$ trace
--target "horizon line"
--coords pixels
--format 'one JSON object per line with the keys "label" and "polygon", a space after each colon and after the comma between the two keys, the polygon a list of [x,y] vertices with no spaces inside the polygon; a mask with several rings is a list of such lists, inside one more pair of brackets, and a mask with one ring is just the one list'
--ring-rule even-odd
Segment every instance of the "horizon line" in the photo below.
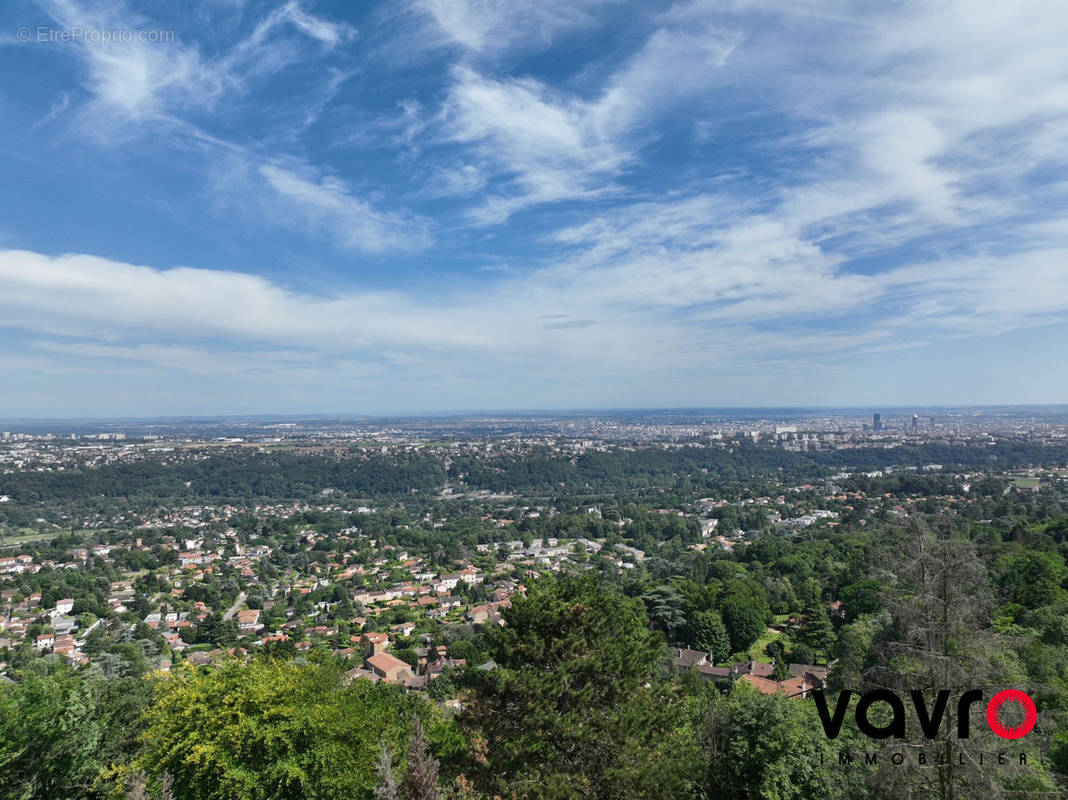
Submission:
{"label": "horizon line", "polygon": [[354,412],[291,412],[287,413],[261,412],[197,414],[174,414],[139,416],[82,416],[0,417],[0,424],[17,423],[81,423],[179,421],[193,422],[200,421],[283,419],[293,420],[312,419],[366,420],[385,419],[414,419],[434,417],[459,417],[539,415],[680,412],[700,413],[738,411],[782,411],[797,412],[850,411],[871,413],[876,411],[923,410],[959,411],[964,410],[1068,409],[1068,403],[934,404],[917,403],[913,404],[863,405],[747,405],[701,406],[648,406],[452,409],[388,413]]}

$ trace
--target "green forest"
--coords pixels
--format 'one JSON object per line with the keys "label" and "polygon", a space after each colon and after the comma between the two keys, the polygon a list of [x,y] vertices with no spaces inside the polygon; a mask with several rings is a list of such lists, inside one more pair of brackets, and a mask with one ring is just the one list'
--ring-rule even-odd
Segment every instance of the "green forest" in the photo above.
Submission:
{"label": "green forest", "polygon": [[246,498],[301,498],[329,489],[365,497],[438,490],[449,481],[468,489],[515,493],[562,495],[653,487],[670,488],[685,480],[686,486],[714,488],[726,483],[772,477],[779,479],[824,476],[841,469],[870,470],[903,465],[915,468],[934,462],[950,467],[1010,469],[1022,465],[1068,460],[1068,446],[1002,440],[989,444],[915,444],[888,449],[873,447],[823,451],[797,452],[748,444],[741,440],[728,446],[700,446],[619,448],[570,456],[545,446],[520,454],[453,456],[429,449],[383,453],[356,448],[330,456],[284,452],[231,451],[171,460],[157,459],[68,471],[0,473],[0,491],[16,504],[99,498],[209,499]]}

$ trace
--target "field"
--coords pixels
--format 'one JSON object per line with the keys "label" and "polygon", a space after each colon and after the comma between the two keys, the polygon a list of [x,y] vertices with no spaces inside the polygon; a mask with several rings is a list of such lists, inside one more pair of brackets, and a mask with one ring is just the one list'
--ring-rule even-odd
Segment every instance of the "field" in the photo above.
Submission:
{"label": "field", "polygon": [[50,539],[58,535],[61,531],[48,531],[42,532],[29,529],[25,529],[15,534],[0,534],[0,548],[6,548],[17,547],[25,543]]}

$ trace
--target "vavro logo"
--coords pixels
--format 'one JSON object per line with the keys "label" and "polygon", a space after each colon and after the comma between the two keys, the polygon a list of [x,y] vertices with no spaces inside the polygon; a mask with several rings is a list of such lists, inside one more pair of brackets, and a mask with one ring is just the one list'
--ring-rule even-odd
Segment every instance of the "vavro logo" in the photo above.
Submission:
{"label": "vavro logo", "polygon": [[[880,688],[862,694],[855,708],[856,724],[861,732],[873,739],[906,738],[906,715],[904,701],[894,692]],[[1001,738],[1013,740],[1027,735],[1035,726],[1037,719],[1037,709],[1032,699],[1024,691],[1010,689],[997,692],[986,706],[986,720],[991,730]],[[921,731],[927,739],[935,739],[941,726],[950,696],[950,690],[939,690],[930,709],[921,691],[912,689],[909,693]],[[853,694],[849,689],[839,693],[832,715],[823,691],[815,690],[813,694],[822,725],[828,738],[835,739],[839,734]],[[957,703],[957,739],[968,739],[970,734],[970,710],[972,705],[983,701],[984,697],[982,690],[975,689],[963,692]],[[886,703],[892,711],[892,718],[886,725],[874,725],[869,718],[868,712],[875,703]],[[1005,724],[1002,715],[1016,705],[1023,716],[1012,724]]]}

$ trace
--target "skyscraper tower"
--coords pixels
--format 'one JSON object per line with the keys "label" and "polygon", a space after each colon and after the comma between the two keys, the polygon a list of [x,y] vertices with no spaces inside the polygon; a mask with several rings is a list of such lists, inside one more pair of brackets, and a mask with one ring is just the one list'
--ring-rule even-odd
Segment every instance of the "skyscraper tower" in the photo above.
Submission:
{"label": "skyscraper tower", "polygon": [[873,413],[873,430],[877,431],[881,431],[883,428],[880,413]]}
{"label": "skyscraper tower", "polygon": [[914,433],[918,432],[919,418],[918,414],[914,414],[912,417],[911,428],[911,432]]}

